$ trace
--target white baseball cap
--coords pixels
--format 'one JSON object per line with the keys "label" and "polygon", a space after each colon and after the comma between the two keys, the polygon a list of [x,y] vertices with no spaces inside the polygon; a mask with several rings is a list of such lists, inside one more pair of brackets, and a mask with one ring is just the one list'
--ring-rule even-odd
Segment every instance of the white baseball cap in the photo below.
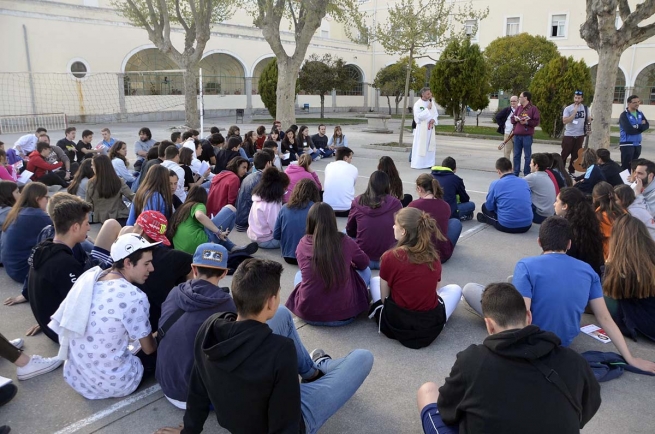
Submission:
{"label": "white baseball cap", "polygon": [[161,244],[161,242],[148,243],[142,236],[132,233],[128,233],[118,237],[111,247],[111,256],[113,261],[116,262],[121,260],[140,250],[149,248]]}

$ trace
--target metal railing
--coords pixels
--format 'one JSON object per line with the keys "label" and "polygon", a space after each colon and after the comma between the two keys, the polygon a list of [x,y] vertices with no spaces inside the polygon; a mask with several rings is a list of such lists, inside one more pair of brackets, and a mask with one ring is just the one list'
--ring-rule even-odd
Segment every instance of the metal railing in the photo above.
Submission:
{"label": "metal railing", "polygon": [[66,115],[63,113],[53,113],[51,114],[25,115],[5,116],[0,118],[0,134],[21,133],[26,133],[33,132],[39,127],[43,127],[49,130],[64,130],[68,127]]}
{"label": "metal railing", "polygon": [[[173,73],[167,74],[162,72],[154,73],[135,73],[126,73],[124,76],[124,96],[162,95],[184,95],[184,76],[180,73]],[[206,95],[240,95],[245,94],[245,77],[241,76],[203,75],[203,93]],[[196,89],[199,94],[199,89],[197,85]]]}

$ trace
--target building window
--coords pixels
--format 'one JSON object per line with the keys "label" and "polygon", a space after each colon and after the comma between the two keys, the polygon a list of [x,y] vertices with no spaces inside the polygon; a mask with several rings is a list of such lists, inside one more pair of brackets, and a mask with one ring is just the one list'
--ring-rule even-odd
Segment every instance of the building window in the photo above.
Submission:
{"label": "building window", "polygon": [[473,41],[477,41],[478,39],[478,25],[477,20],[466,20],[464,24],[465,28],[465,32],[467,36],[469,36],[470,40]]}
{"label": "building window", "polygon": [[345,65],[345,67],[348,71],[349,76],[354,80],[355,84],[351,89],[345,90],[337,90],[337,95],[359,96],[363,95],[363,77],[361,72],[357,66],[351,65]]}
{"label": "building window", "polygon": [[625,86],[615,86],[614,91],[613,103],[620,104],[624,104],[625,100]]}
{"label": "building window", "polygon": [[83,59],[79,58],[75,58],[68,61],[67,70],[71,76],[76,79],[81,80],[88,78],[90,72],[90,68],[88,63]]}
{"label": "building window", "polygon": [[327,20],[323,20],[320,27],[320,37],[323,38],[329,38],[330,36],[330,24]]}
{"label": "building window", "polygon": [[519,34],[520,30],[520,17],[514,17],[510,18],[506,18],[506,36],[511,36]]}
{"label": "building window", "polygon": [[648,105],[655,105],[655,87],[651,87],[650,90]]}
{"label": "building window", "polygon": [[489,97],[491,98],[489,99],[498,99],[499,97],[499,93],[497,90],[496,92],[492,92]]}
{"label": "building window", "polygon": [[562,38],[566,37],[566,26],[567,16],[564,14],[559,14],[557,15],[553,15],[551,20],[551,24],[550,37],[557,38]]}

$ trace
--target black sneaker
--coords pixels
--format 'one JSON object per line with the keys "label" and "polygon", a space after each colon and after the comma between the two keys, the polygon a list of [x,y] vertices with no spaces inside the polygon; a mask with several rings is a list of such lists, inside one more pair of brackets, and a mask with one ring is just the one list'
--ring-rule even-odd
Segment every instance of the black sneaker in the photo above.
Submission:
{"label": "black sneaker", "polygon": [[477,213],[476,217],[478,222],[482,223],[486,223],[486,219],[483,213]]}
{"label": "black sneaker", "polygon": [[257,252],[259,248],[257,242],[253,242],[245,246],[235,246],[231,251],[231,253],[243,252],[249,254],[247,255],[251,255]]}
{"label": "black sneaker", "polygon": [[9,434],[11,430],[12,429],[8,426],[4,425],[5,426],[0,426],[0,434]]}
{"label": "black sneaker", "polygon": [[[310,357],[311,357],[315,365],[317,366],[324,361],[332,358],[321,349],[315,349],[310,353]],[[326,373],[319,368],[316,368],[318,373],[316,376],[310,379],[303,379],[300,383],[310,383],[316,381],[324,376]]]}
{"label": "black sneaker", "polygon": [[17,392],[17,388],[14,384],[10,383],[0,388],[0,407],[7,403],[11,401],[15,396]]}

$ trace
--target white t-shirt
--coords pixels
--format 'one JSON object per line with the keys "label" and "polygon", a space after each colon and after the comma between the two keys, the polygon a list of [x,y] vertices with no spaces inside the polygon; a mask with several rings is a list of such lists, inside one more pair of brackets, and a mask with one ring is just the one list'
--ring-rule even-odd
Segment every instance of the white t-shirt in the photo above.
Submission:
{"label": "white t-shirt", "polygon": [[355,185],[358,175],[358,169],[353,165],[342,160],[338,160],[328,164],[325,169],[325,176],[323,201],[331,206],[336,211],[345,211],[350,209],[353,200],[355,196]]}
{"label": "white t-shirt", "polygon": [[178,164],[171,160],[165,160],[160,164],[164,167],[175,172],[178,177],[177,187],[175,192],[173,192],[183,203],[186,199],[187,193],[184,188],[185,180],[185,173],[183,168]]}
{"label": "white t-shirt", "polygon": [[[577,137],[584,136],[585,118],[586,113],[584,105],[580,104],[579,108],[573,121],[565,125],[564,136],[570,136]],[[563,117],[570,117],[573,113],[574,108],[575,104],[571,104],[564,109],[563,113]]]}
{"label": "white t-shirt", "polygon": [[64,379],[73,389],[88,399],[101,399],[127,396],[136,390],[143,376],[143,367],[141,361],[128,350],[128,343],[148,336],[152,332],[149,320],[149,303],[146,295],[139,289],[124,279],[116,279],[105,281],[97,281],[94,286],[91,310],[84,337],[71,340],[69,350],[69,357],[64,366]]}
{"label": "white t-shirt", "polygon": [[506,120],[505,125],[504,134],[508,135],[509,134],[511,133],[514,127],[514,126],[511,122],[511,120],[514,114],[514,111],[513,108]]}

